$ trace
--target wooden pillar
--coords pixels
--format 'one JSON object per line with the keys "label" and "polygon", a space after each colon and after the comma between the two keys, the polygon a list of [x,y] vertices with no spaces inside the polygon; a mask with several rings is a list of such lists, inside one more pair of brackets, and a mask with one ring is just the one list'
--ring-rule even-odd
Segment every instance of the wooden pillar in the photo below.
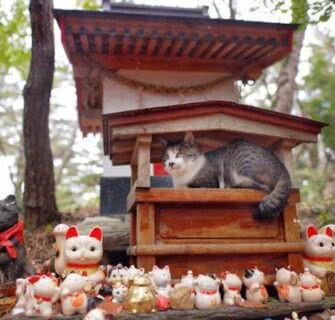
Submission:
{"label": "wooden pillar", "polygon": [[[285,238],[286,242],[299,242],[300,240],[299,228],[297,223],[293,222],[297,219],[296,210],[296,203],[287,203],[283,213],[284,217],[284,226]],[[299,272],[303,272],[302,257],[302,253],[288,253],[288,262],[291,266],[293,271]]]}
{"label": "wooden pillar", "polygon": [[[136,230],[136,235],[137,245],[151,245],[155,244],[155,209],[153,203],[137,203]],[[137,256],[137,267],[144,267],[146,272],[151,271],[152,267],[156,264],[156,260],[155,256],[145,255],[147,256]]]}
{"label": "wooden pillar", "polygon": [[152,139],[151,135],[142,135],[137,137],[134,150],[133,151],[131,162],[132,176],[132,184],[134,184],[136,179],[136,187],[140,187],[149,188],[150,186],[150,151]]}

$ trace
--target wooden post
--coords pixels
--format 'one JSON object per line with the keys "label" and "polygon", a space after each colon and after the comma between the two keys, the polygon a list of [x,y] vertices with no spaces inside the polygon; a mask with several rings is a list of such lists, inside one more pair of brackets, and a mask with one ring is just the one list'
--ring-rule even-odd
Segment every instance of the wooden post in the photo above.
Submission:
{"label": "wooden post", "polygon": [[[136,235],[137,245],[151,245],[155,244],[155,209],[153,203],[138,203],[137,206],[136,229]],[[141,267],[145,268],[146,273],[151,270],[154,264],[156,264],[156,260],[155,256],[151,256],[137,256],[137,267]]]}
{"label": "wooden post", "polygon": [[294,173],[293,168],[293,163],[292,148],[296,145],[295,141],[280,140],[271,147],[274,152],[278,157],[284,164],[290,175],[292,183],[293,184]]}
{"label": "wooden post", "polygon": [[[150,151],[152,139],[151,135],[141,135],[137,137],[134,150],[133,151],[131,162],[132,170],[132,184],[135,183],[134,179],[138,180],[136,184],[137,187],[150,188]],[[136,167],[137,169],[137,175],[136,172]]]}
{"label": "wooden post", "polygon": [[[288,203],[285,208],[283,213],[285,238],[286,242],[296,242],[300,241],[299,229],[297,224],[293,221],[297,219],[296,210],[296,204],[294,203]],[[288,262],[290,266],[291,264],[292,269],[296,271],[297,272],[301,272],[303,271],[302,260],[302,254],[290,253],[288,255]]]}

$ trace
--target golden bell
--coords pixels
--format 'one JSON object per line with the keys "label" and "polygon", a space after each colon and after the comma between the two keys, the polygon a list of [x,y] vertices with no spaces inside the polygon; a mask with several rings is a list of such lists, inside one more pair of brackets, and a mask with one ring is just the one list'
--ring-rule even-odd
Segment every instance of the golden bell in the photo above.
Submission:
{"label": "golden bell", "polygon": [[123,304],[125,311],[133,313],[151,313],[156,311],[155,307],[156,303],[156,299],[154,291],[152,287],[151,281],[147,275],[137,275],[134,279],[130,287],[124,303]]}

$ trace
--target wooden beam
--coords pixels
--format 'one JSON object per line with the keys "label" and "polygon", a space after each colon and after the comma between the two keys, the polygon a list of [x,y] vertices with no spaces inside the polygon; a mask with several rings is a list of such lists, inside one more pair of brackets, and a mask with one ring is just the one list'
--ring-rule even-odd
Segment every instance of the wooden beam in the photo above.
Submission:
{"label": "wooden beam", "polygon": [[212,41],[212,36],[210,35],[206,35],[202,40],[201,38],[200,45],[195,48],[193,53],[192,54],[193,57],[197,57],[197,58],[202,56],[202,55],[207,49],[210,45]]}
{"label": "wooden beam", "polygon": [[94,36],[94,40],[95,48],[97,53],[102,53],[102,33],[100,28],[96,28]]}
{"label": "wooden beam", "polygon": [[158,51],[157,56],[165,56],[167,49],[171,46],[173,38],[173,36],[171,32],[167,32],[163,37],[161,45],[159,47]]}
{"label": "wooden beam", "polygon": [[276,137],[284,139],[295,140],[302,142],[317,142],[317,137],[315,134],[296,130],[289,128],[281,127],[271,124],[265,123],[261,124],[257,121],[239,118],[237,122],[236,117],[230,115],[218,113],[194,117],[187,119],[181,119],[167,120],[163,122],[146,123],[119,127],[111,127],[113,138],[122,137],[129,137],[146,134],[162,134],[167,133],[191,131],[195,132],[198,131],[225,130],[230,132],[242,132],[245,134],[249,134],[263,136]]}
{"label": "wooden beam", "polygon": [[160,39],[160,37],[158,33],[157,32],[153,32],[149,38],[148,40],[148,44],[146,54],[152,56],[157,46]]}
{"label": "wooden beam", "polygon": [[[136,220],[136,237],[138,245],[155,245],[155,210],[153,204],[146,203],[142,203],[137,205]],[[152,267],[156,264],[156,259],[154,255],[148,255],[144,257],[137,257],[137,267],[141,267],[145,268],[146,273],[147,272],[151,271]]]}
{"label": "wooden beam", "polygon": [[213,57],[217,51],[218,51],[222,48],[224,44],[225,39],[223,36],[213,42],[213,44],[209,47],[207,52],[204,54],[204,58],[208,58],[209,59],[213,58]]}
{"label": "wooden beam", "polygon": [[137,32],[135,45],[134,52],[135,55],[139,55],[141,54],[142,46],[144,42],[144,30],[140,30]]}
{"label": "wooden beam", "polygon": [[111,29],[110,31],[108,41],[109,39],[109,54],[114,54],[115,52],[116,41],[117,33],[115,29]]}
{"label": "wooden beam", "polygon": [[141,135],[137,137],[136,141],[131,160],[131,164],[137,167],[137,186],[139,187],[150,188],[150,150],[152,138],[151,135]]}
{"label": "wooden beam", "polygon": [[[266,195],[266,193],[253,189],[209,189],[205,188],[197,189],[171,189],[163,188],[139,189],[134,188],[131,191],[127,201],[128,211],[132,211],[134,206],[136,203],[143,202],[166,203],[183,203],[187,204],[204,203],[221,203],[244,204],[258,204]],[[291,189],[290,195],[287,203],[295,203],[300,201],[299,191],[296,189]]]}
{"label": "wooden beam", "polygon": [[184,58],[189,56],[192,51],[198,43],[198,42],[200,38],[197,34],[192,34],[190,39],[188,40],[186,45],[181,54],[181,58],[182,57]]}
{"label": "wooden beam", "polygon": [[84,27],[81,27],[79,33],[80,31],[80,36],[79,36],[80,38],[81,46],[84,53],[88,53],[90,51],[89,48],[88,36]]}
{"label": "wooden beam", "polygon": [[226,43],[224,47],[220,50],[216,56],[216,58],[220,59],[224,58],[229,55],[229,53],[233,51],[238,45],[239,41],[238,37],[233,37],[230,41]]}
{"label": "wooden beam", "polygon": [[301,254],[304,250],[304,241],[294,241],[296,242],[275,243],[271,242],[268,243],[264,242],[260,243],[245,243],[223,244],[170,244],[138,245],[129,247],[127,251],[128,255],[145,256],[150,255],[148,256],[156,255],[154,256],[165,255],[205,255],[228,254],[252,254],[275,253],[297,253]]}
{"label": "wooden beam", "polygon": [[185,43],[185,41],[186,37],[184,33],[181,33],[180,35],[179,33],[175,40],[173,45],[172,48],[170,55],[173,56],[179,55],[178,54],[182,47]]}
{"label": "wooden beam", "polygon": [[129,47],[131,39],[131,37],[130,33],[128,29],[127,28],[124,32],[123,38],[122,41],[122,46],[121,50],[122,54],[128,54],[129,52]]}

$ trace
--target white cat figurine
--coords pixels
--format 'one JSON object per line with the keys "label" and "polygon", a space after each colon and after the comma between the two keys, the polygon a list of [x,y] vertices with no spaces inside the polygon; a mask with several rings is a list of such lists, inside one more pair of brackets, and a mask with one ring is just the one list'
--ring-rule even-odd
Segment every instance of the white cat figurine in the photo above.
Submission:
{"label": "white cat figurine", "polygon": [[157,295],[162,295],[166,297],[170,297],[169,296],[172,291],[171,280],[171,275],[170,271],[169,266],[165,266],[165,267],[161,269],[157,266],[155,265],[152,270],[150,274],[153,282],[154,289]]}
{"label": "white cat figurine", "polygon": [[58,274],[62,276],[69,274],[71,272],[75,272],[87,277],[87,280],[94,284],[94,285],[103,281],[105,277],[104,269],[99,264],[103,254],[103,233],[101,227],[94,227],[90,232],[88,236],[79,235],[78,229],[74,226],[68,227],[63,224],[55,226],[54,233],[56,240],[56,246],[58,254],[55,260],[55,269]]}
{"label": "white cat figurine", "polygon": [[176,289],[182,287],[186,287],[191,289],[192,290],[192,294],[194,297],[195,293],[195,277],[194,279],[192,270],[188,270],[186,275],[183,275],[179,284],[178,282],[175,286]]}
{"label": "white cat figurine", "polygon": [[27,279],[19,278],[17,279],[16,280],[16,295],[17,301],[15,306],[12,311],[12,316],[17,316],[25,313],[25,309],[27,302],[30,298],[30,290],[31,290],[29,281]]}
{"label": "white cat figurine", "polygon": [[300,282],[301,286],[302,300],[305,302],[320,301],[324,298],[324,293],[321,288],[321,280],[316,277],[315,275],[310,272],[308,268],[305,268],[304,273],[300,274]]}
{"label": "white cat figurine", "polygon": [[331,271],[335,272],[335,265],[334,261],[335,257],[335,241],[333,238],[333,233],[331,227],[326,227],[323,234],[318,232],[318,231],[313,225],[309,225],[306,230],[306,238],[303,257],[304,267],[307,268],[316,275],[321,278],[326,275],[327,271]]}
{"label": "white cat figurine", "polygon": [[195,308],[202,310],[208,309],[219,306],[221,303],[221,297],[219,291],[220,284],[220,280],[213,276],[214,277],[199,274],[195,281],[196,288],[195,303]]}
{"label": "white cat figurine", "polygon": [[29,317],[36,316],[41,316],[47,318],[51,317],[53,313],[53,304],[57,302],[59,298],[60,289],[59,289],[57,280],[54,277],[46,275],[35,275],[26,279],[29,283],[29,295],[26,302],[25,311],[25,315]]}
{"label": "white cat figurine", "polygon": [[288,267],[287,269],[285,268],[276,269],[276,279],[273,285],[276,287],[280,301],[283,302],[297,303],[302,302],[302,299],[299,279],[298,275]]}
{"label": "white cat figurine", "polygon": [[227,271],[222,273],[222,283],[224,291],[224,304],[229,305],[234,305],[238,302],[236,301],[241,301],[243,300],[240,293],[242,288],[242,280],[235,274],[234,274]]}
{"label": "white cat figurine", "polygon": [[113,297],[112,302],[117,303],[123,303],[127,295],[128,291],[128,289],[126,285],[120,282],[119,282],[114,285],[113,286],[112,295]]}
{"label": "white cat figurine", "polygon": [[259,270],[258,271],[258,267],[253,269],[247,269],[244,274],[243,278],[243,282],[246,287],[246,297],[247,301],[254,303],[267,303],[268,299],[268,293],[266,288],[265,287],[265,282],[264,273]]}
{"label": "white cat figurine", "polygon": [[79,274],[75,273],[71,273],[65,278],[60,287],[61,289],[60,298],[61,296],[61,301],[62,313],[67,316],[73,315],[77,313],[82,314],[86,314],[88,305],[88,301],[86,293],[84,291],[87,282],[85,278]]}

